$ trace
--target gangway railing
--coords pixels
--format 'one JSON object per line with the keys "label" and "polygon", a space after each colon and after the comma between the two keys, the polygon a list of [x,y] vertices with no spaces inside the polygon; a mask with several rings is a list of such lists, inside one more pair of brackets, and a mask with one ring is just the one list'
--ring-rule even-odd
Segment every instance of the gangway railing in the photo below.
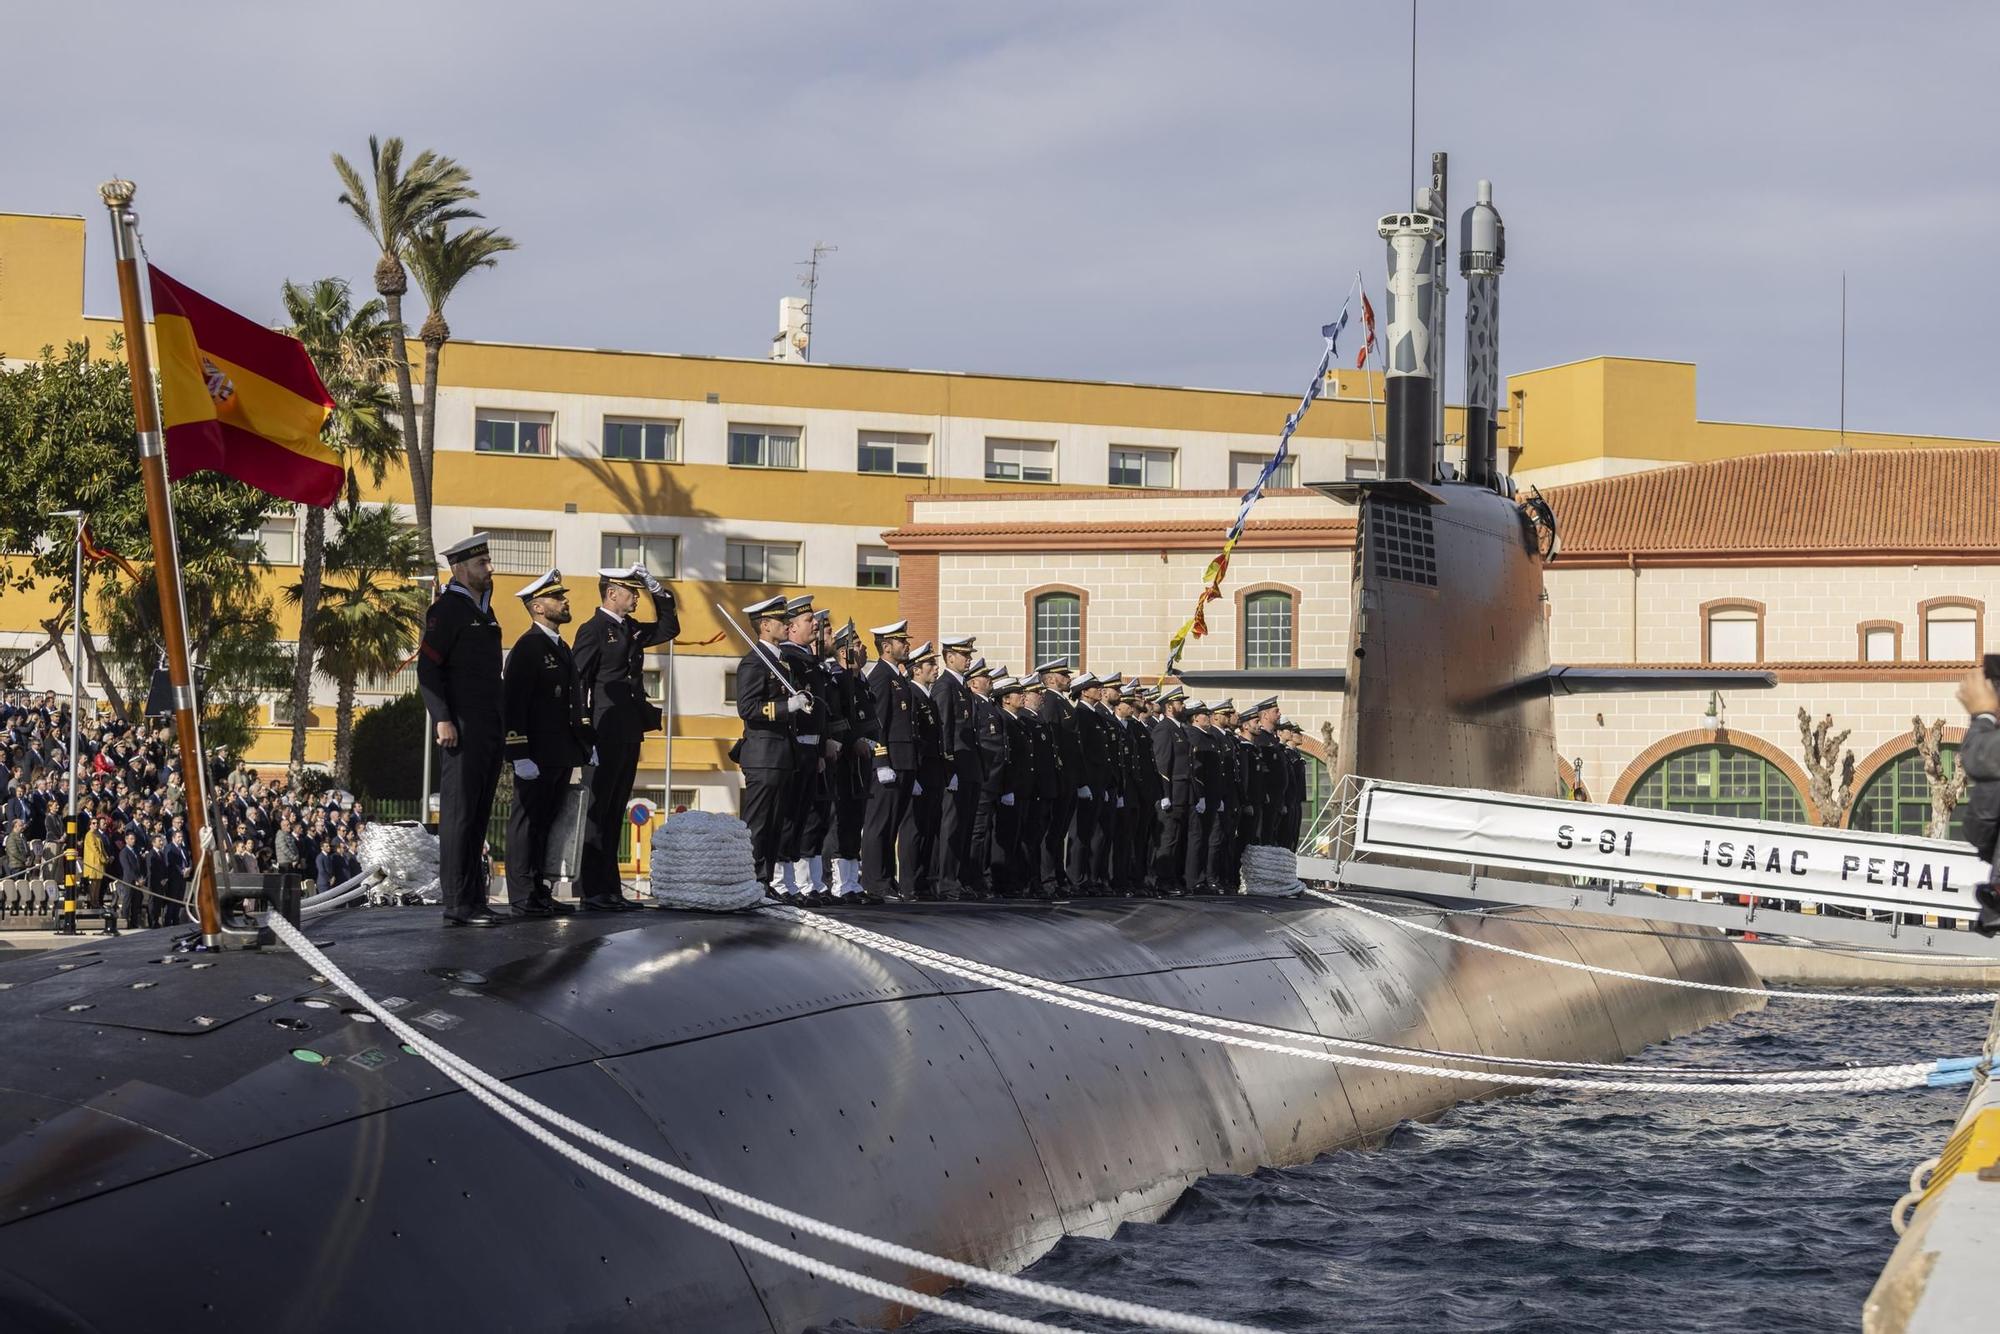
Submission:
{"label": "gangway railing", "polygon": [[1967,844],[1812,826],[1348,777],[1338,783],[1298,849],[1300,878],[1348,889],[1374,890],[1454,905],[1550,907],[1867,947],[1959,956],[2000,958],[2000,944],[1968,929],[1979,910],[1972,891],[1992,873]]}

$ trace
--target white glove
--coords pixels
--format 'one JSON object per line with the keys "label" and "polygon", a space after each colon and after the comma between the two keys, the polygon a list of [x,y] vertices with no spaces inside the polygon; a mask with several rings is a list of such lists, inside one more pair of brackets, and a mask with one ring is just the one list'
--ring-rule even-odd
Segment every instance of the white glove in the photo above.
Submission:
{"label": "white glove", "polygon": [[1205,814],[1207,809],[1206,797],[1197,799],[1195,806],[1195,810],[1197,814]]}
{"label": "white glove", "polygon": [[923,788],[920,780],[913,781],[912,793],[913,797],[920,796],[923,794]]}
{"label": "white glove", "polygon": [[1123,795],[1119,795],[1116,799],[1115,809],[1121,810],[1125,808],[1126,803]]}
{"label": "white glove", "polygon": [[812,705],[811,696],[806,692],[800,691],[788,696],[786,706],[789,713],[810,712]]}
{"label": "white glove", "polygon": [[1087,785],[1079,787],[1077,795],[1080,800],[1088,800],[1092,799],[1092,791]]}
{"label": "white glove", "polygon": [[1161,798],[1158,802],[1158,809],[1163,810],[1170,810],[1171,802],[1169,798]]}
{"label": "white glove", "polygon": [[514,760],[512,764],[515,777],[519,779],[532,781],[540,777],[540,771],[538,766],[532,758],[522,758]]}
{"label": "white glove", "polygon": [[1013,807],[1016,803],[1016,798],[1014,793],[1009,792],[1001,795],[1000,800],[1000,805],[1008,807]]}
{"label": "white glove", "polygon": [[874,771],[879,784],[885,786],[893,785],[895,781],[895,772],[893,768],[888,766],[880,766]]}
{"label": "white glove", "polygon": [[959,777],[955,773],[951,778],[945,790],[950,793],[955,793],[959,787]]}
{"label": "white glove", "polygon": [[596,767],[599,763],[598,750],[593,745],[588,761],[589,766]]}

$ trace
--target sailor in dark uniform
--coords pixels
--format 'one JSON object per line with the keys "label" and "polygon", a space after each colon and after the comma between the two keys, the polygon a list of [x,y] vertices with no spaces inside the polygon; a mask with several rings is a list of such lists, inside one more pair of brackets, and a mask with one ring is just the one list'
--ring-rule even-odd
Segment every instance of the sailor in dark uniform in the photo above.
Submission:
{"label": "sailor in dark uniform", "polygon": [[794,788],[795,736],[799,727],[814,727],[812,698],[781,675],[780,645],[786,628],[786,598],[775,596],[742,609],[757,642],[739,661],[736,674],[737,708],[745,730],[735,754],[745,779],[739,812],[750,833],[757,879],[777,894],[782,849],[787,830],[787,800]]}
{"label": "sailor in dark uniform", "polygon": [[1210,845],[1210,880],[1216,892],[1233,892],[1239,883],[1242,854],[1261,815],[1261,768],[1242,728],[1232,698],[1215,703],[1212,722],[1219,741],[1221,759],[1219,787],[1210,793],[1211,814],[1215,816],[1215,832]]}
{"label": "sailor in dark uniform", "polygon": [[[989,883],[993,892],[1006,897],[1024,897],[1034,889],[1034,880],[1030,868],[1039,862],[1039,844],[1032,842],[1024,826],[1035,806],[1034,750],[1030,729],[1031,713],[1024,708],[1024,682],[1009,675],[994,678],[992,693],[998,702],[994,711],[1006,745],[997,783],[1000,794],[993,804]],[[1023,848],[1032,846],[1035,862],[1024,859]]]}
{"label": "sailor in dark uniform", "polygon": [[1307,790],[1307,761],[1301,746],[1303,733],[1296,723],[1286,719],[1279,722],[1277,734],[1284,748],[1285,798],[1277,830],[1272,840],[1277,845],[1296,850],[1299,842]]}
{"label": "sailor in dark uniform", "polygon": [[975,897],[981,877],[967,868],[979,798],[981,759],[971,691],[966,679],[976,644],[972,636],[943,640],[940,645],[941,666],[930,695],[939,717],[945,764],[950,772],[938,800],[940,820],[936,835],[936,878],[943,896],[951,899]]}
{"label": "sailor in dark uniform", "polygon": [[1246,712],[1251,750],[1257,765],[1259,811],[1254,836],[1250,841],[1260,844],[1271,844],[1278,841],[1284,800],[1289,782],[1283,748],[1275,733],[1281,714],[1279,700],[1273,695],[1257,702]]}
{"label": "sailor in dark uniform", "polygon": [[977,756],[970,768],[975,789],[975,801],[967,854],[962,860],[960,875],[961,898],[987,899],[993,895],[992,867],[995,859],[997,818],[1004,797],[1009,808],[1014,802],[1013,789],[1006,786],[1009,751],[1009,738],[1000,705],[992,699],[996,673],[981,658],[971,664],[965,673]]}
{"label": "sailor in dark uniform", "polygon": [[[626,569],[599,569],[600,606],[574,635],[574,656],[579,682],[592,723],[598,761],[591,774],[593,839],[586,843],[577,885],[581,903],[586,910],[621,911],[644,906],[624,894],[617,861],[620,836],[645,734],[662,728],[661,710],[645,697],[644,660],[647,646],[672,640],[680,629],[673,595],[640,563]],[[633,615],[643,592],[653,603],[655,619],[641,622]]]}
{"label": "sailor in dark uniform", "polygon": [[830,763],[828,786],[833,805],[821,851],[833,904],[875,903],[881,900],[863,888],[860,866],[863,829],[870,791],[875,785],[874,722],[871,691],[863,675],[869,659],[851,618],[832,637],[831,655],[822,664],[830,694],[829,707],[841,720],[827,723],[828,735],[845,738],[840,755]]}
{"label": "sailor in dark uniform", "polygon": [[1176,897],[1187,892],[1188,840],[1195,802],[1202,794],[1195,775],[1194,744],[1185,716],[1186,703],[1184,690],[1176,684],[1160,695],[1167,716],[1152,732],[1153,763],[1160,782],[1160,796],[1157,801],[1159,820],[1153,871],[1156,888],[1164,895]]}
{"label": "sailor in dark uniform", "polygon": [[1213,893],[1212,843],[1224,833],[1217,808],[1227,783],[1227,756],[1224,747],[1234,742],[1211,727],[1212,710],[1204,700],[1189,701],[1185,716],[1188,722],[1196,793],[1188,822],[1187,855],[1184,872],[1184,887],[1187,894]]}
{"label": "sailor in dark uniform", "polygon": [[445,925],[494,926],[503,919],[490,910],[482,849],[504,754],[501,628],[490,604],[492,577],[488,534],[477,534],[443,552],[452,577],[427,612],[417,665],[419,689],[442,751],[440,770],[440,887]]}
{"label": "sailor in dark uniform", "polygon": [[928,640],[910,654],[909,700],[916,743],[917,766],[897,838],[897,886],[903,898],[929,902],[958,896],[942,894],[936,875],[935,843],[941,820],[943,800],[952,775],[945,757],[945,741],[935,699],[936,682],[940,666],[936,652]]}
{"label": "sailor in dark uniform", "polygon": [[1078,802],[1090,799],[1088,781],[1084,774],[1074,710],[1067,696],[1071,674],[1066,658],[1040,664],[1035,669],[1044,688],[1033,703],[1053,746],[1053,766],[1057,776],[1056,793],[1045,805],[1040,877],[1045,896],[1052,898],[1067,897],[1073,889],[1067,864],[1066,847]]}
{"label": "sailor in dark uniform", "polygon": [[911,701],[916,692],[901,669],[910,647],[906,620],[872,628],[878,658],[864,673],[872,708],[872,779],[862,837],[862,885],[865,890],[881,899],[895,895],[897,876],[896,855],[898,835],[915,780],[919,761],[915,718]]}
{"label": "sailor in dark uniform", "polygon": [[506,754],[514,773],[514,797],[508,828],[506,875],[510,912],[520,916],[545,917],[572,913],[575,906],[555,900],[543,875],[544,856],[574,768],[590,762],[592,755],[591,724],[583,707],[572,653],[561,637],[560,628],[573,618],[560,571],[552,569],[517,592],[533,621],[507,654],[504,679]]}
{"label": "sailor in dark uniform", "polygon": [[779,854],[777,891],[781,897],[817,905],[830,897],[823,878],[823,866],[815,844],[824,837],[825,773],[831,747],[824,729],[832,713],[828,700],[830,692],[821,679],[821,662],[816,642],[820,620],[809,594],[788,600],[785,609],[785,637],[778,647],[788,682],[813,699],[814,708],[802,714],[794,731],[794,761],[791,791],[785,796],[786,826]]}
{"label": "sailor in dark uniform", "polygon": [[1038,677],[1019,678],[1024,699],[1016,716],[1029,743],[1029,789],[1024,798],[1017,790],[1017,801],[1024,802],[1018,835],[1019,867],[1014,880],[1020,897],[1057,900],[1061,895],[1060,889],[1049,884],[1043,877],[1047,827],[1062,791],[1063,779],[1054,738],[1037,705],[1046,688]]}

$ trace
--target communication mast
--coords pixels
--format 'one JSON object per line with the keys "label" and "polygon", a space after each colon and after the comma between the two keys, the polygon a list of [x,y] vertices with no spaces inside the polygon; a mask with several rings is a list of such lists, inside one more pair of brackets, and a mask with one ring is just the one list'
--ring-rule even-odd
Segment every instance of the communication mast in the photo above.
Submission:
{"label": "communication mast", "polygon": [[810,346],[813,326],[812,322],[816,292],[819,281],[819,270],[823,256],[837,252],[838,247],[824,242],[816,242],[807,261],[800,262],[805,269],[800,282],[807,294],[804,310],[803,341],[800,349],[802,359],[810,363]]}

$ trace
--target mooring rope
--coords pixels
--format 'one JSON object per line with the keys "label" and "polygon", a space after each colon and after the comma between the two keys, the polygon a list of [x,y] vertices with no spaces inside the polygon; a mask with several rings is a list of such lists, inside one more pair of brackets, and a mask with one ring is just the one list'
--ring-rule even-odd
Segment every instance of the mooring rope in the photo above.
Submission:
{"label": "mooring rope", "polygon": [[[1166,1033],[1333,1064],[1493,1085],[1607,1091],[1714,1093],[1799,1093],[1885,1091],[1967,1083],[1987,1066],[1983,1057],[1965,1057],[1836,1071],[1774,1072],[1769,1079],[1706,1082],[1558,1077],[1449,1068],[1428,1064],[1402,1063],[1337,1052],[1318,1051],[1242,1035],[1264,1027],[1133,1001],[1003,970],[855,927],[850,923],[793,908],[773,907],[763,910],[924,967],[929,967],[1030,999]],[[1311,1040],[1343,1046],[1347,1040],[1315,1036]],[[1180,1016],[1206,1028],[1162,1016]]]}
{"label": "mooring rope", "polygon": [[536,1140],[601,1179],[672,1216],[735,1245],[865,1294],[992,1329],[1023,1334],[1043,1334],[1059,1327],[1001,1315],[878,1280],[799,1253],[718,1220],[647,1187],[553,1134],[548,1125],[708,1198],[865,1254],[1014,1296],[1101,1317],[1188,1334],[1264,1334],[1254,1327],[1083,1293],[988,1270],[878,1239],[778,1206],[694,1174],[577,1122],[455,1055],[382,1006],[288,922],[271,913],[266,922],[299,959],[371,1013],[413,1051],[426,1058],[480,1102]]}
{"label": "mooring rope", "polygon": [[1306,894],[1331,905],[1391,923],[1404,929],[1536,962],[1624,979],[1720,993],[1763,996],[1783,999],[1886,1004],[1948,1004],[1991,1003],[2000,999],[2000,993],[1957,992],[1945,995],[1886,995],[1801,991],[1743,987],[1640,973],[1530,952],[1468,936],[1464,936],[1367,907],[1352,900],[1309,888]]}

